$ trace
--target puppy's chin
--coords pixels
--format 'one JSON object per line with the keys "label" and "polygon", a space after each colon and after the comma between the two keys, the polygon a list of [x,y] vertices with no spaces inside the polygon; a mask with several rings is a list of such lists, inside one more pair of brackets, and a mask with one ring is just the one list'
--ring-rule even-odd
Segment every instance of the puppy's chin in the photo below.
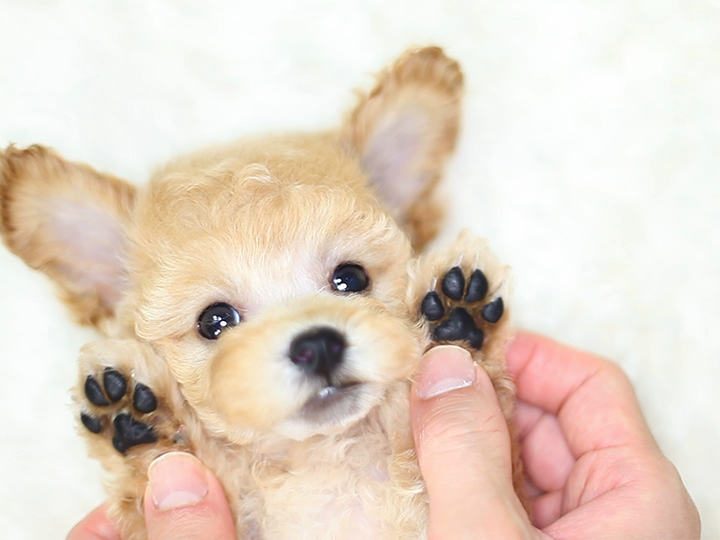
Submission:
{"label": "puppy's chin", "polygon": [[315,435],[339,434],[366,416],[382,399],[385,392],[384,385],[370,382],[357,382],[334,386],[324,386],[308,399],[296,413],[275,427],[276,431],[282,435],[295,440],[303,440]]}

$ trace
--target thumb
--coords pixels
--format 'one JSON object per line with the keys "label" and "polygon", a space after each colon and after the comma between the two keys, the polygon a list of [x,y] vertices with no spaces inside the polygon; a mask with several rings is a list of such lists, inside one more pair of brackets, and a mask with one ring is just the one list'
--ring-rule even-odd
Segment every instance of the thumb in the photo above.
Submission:
{"label": "thumb", "polygon": [[221,540],[233,540],[237,538],[233,519],[223,490],[219,482],[206,466],[191,454],[179,452],[171,452],[158,458],[151,464],[148,472],[149,482],[145,495],[144,503],[148,540],[188,540],[192,539]]}
{"label": "thumb", "polygon": [[468,351],[455,346],[439,346],[430,350],[423,358],[411,395],[411,419],[418,459],[429,496],[429,540],[456,540],[479,537],[512,539],[530,537],[531,526],[512,487],[512,470],[509,431],[498,402],[494,388],[485,370],[475,365]]}

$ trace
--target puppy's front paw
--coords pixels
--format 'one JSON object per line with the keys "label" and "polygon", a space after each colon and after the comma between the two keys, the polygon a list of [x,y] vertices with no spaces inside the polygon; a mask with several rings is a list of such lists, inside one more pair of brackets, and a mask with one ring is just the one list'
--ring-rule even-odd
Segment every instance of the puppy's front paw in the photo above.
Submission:
{"label": "puppy's front paw", "polygon": [[[176,396],[160,393],[172,384],[166,371],[156,366],[152,370],[148,364],[150,353],[143,345],[127,340],[107,340],[86,346],[81,353],[81,381],[76,393],[76,400],[79,404],[81,424],[90,432],[108,440],[117,451],[124,455],[136,446],[151,445],[163,448],[173,447],[179,449],[183,446],[182,425],[175,412]],[[148,380],[154,378],[160,390]]]}
{"label": "puppy's front paw", "polygon": [[124,374],[111,368],[105,368],[101,374],[87,376],[84,387],[84,393],[90,403],[96,407],[96,412],[81,412],[80,418],[84,426],[92,432],[98,434],[107,429],[112,432],[112,443],[114,448],[124,455],[133,446],[157,442],[157,435],[149,415],[157,409],[157,398],[148,387],[141,383],[136,383],[132,389],[128,388],[128,379]]}
{"label": "puppy's front paw", "polygon": [[420,307],[422,315],[433,324],[431,331],[434,341],[440,343],[462,342],[466,346],[478,350],[482,348],[487,334],[491,333],[494,325],[500,321],[504,314],[504,304],[501,296],[489,293],[490,285],[486,276],[481,270],[476,269],[466,278],[465,273],[458,265],[448,271],[441,280],[440,290],[433,290],[427,293],[423,299]]}

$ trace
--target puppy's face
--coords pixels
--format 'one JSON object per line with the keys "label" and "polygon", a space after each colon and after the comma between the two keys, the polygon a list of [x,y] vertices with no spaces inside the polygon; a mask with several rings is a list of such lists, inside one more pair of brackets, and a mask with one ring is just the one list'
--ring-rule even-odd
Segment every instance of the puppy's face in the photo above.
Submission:
{"label": "puppy's face", "polygon": [[457,134],[462,77],[456,64],[436,49],[423,49],[405,55],[381,75],[377,87],[363,99],[339,132],[318,135],[256,139],[187,156],[160,170],[143,191],[87,167],[66,162],[46,149],[35,147],[22,151],[11,147],[2,154],[0,196],[3,239],[10,249],[54,278],[79,321],[93,323],[108,335],[132,335],[153,345],[170,366],[186,398],[209,428],[240,442],[270,432],[297,439],[341,430],[367,414],[382,398],[389,384],[409,376],[419,355],[419,336],[404,306],[411,243],[417,248],[434,235],[440,213],[433,191]]}
{"label": "puppy's face", "polygon": [[239,439],[258,432],[275,431],[296,438],[340,428],[365,415],[382,397],[386,384],[408,376],[418,353],[418,341],[405,314],[406,266],[411,254],[410,242],[391,216],[379,206],[357,164],[328,138],[299,137],[251,144],[265,149],[261,154],[234,147],[211,167],[183,163],[160,173],[140,203],[131,236],[131,281],[136,285],[119,312],[134,324],[139,337],[155,344],[176,375],[186,397],[208,424]]}

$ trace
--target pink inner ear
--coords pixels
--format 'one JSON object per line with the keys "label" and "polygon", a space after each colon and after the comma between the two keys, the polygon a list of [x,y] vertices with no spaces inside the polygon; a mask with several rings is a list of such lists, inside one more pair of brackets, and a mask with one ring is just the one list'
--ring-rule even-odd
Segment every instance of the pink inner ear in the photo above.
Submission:
{"label": "pink inner ear", "polygon": [[427,117],[419,110],[404,109],[401,114],[395,114],[383,119],[371,136],[362,157],[362,164],[385,203],[395,210],[404,211],[425,188],[428,178],[427,171],[422,170],[427,134]]}
{"label": "pink inner ear", "polygon": [[124,287],[124,279],[127,273],[123,259],[125,255],[126,240],[121,223],[116,215],[99,206],[81,203],[62,197],[57,197],[48,202],[48,234],[56,246],[55,252],[58,270],[66,274],[67,279],[80,290],[96,290],[104,306],[111,308],[117,303]]}

